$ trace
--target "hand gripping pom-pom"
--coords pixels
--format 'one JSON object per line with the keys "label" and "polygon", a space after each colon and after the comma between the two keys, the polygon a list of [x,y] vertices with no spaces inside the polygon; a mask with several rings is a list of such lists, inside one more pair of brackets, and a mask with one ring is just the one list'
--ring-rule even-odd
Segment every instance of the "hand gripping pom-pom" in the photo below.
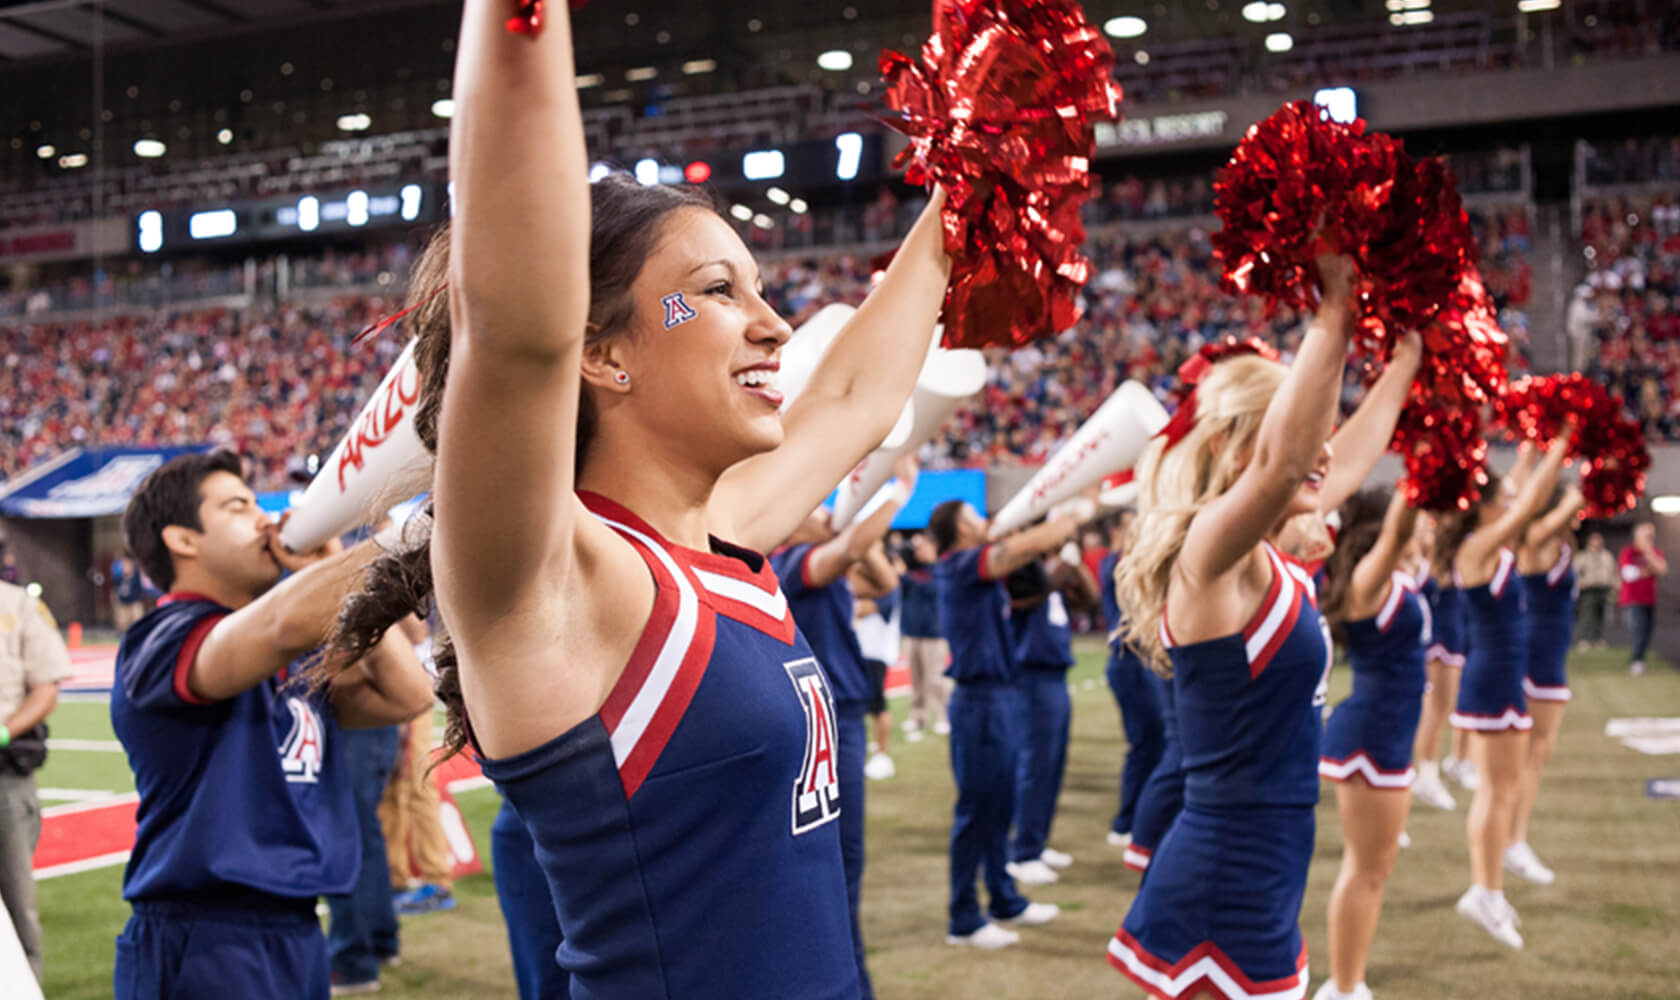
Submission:
{"label": "hand gripping pom-pom", "polygon": [[1499,401],[1499,411],[1503,424],[1516,437],[1534,442],[1538,447],[1550,447],[1568,420],[1577,426],[1568,451],[1569,458],[1582,461],[1581,488],[1587,500],[1583,513],[1589,517],[1609,517],[1635,507],[1644,490],[1651,459],[1639,424],[1627,415],[1624,403],[1601,384],[1579,373],[1524,378],[1511,384]]}
{"label": "hand gripping pom-pom", "polygon": [[[523,34],[534,38],[540,34],[544,24],[545,10],[545,0],[515,0],[516,12],[506,23],[507,30],[516,34]],[[581,9],[588,0],[569,0],[569,7],[573,10]]]}
{"label": "hand gripping pom-pom", "polygon": [[1077,294],[1091,274],[1091,264],[1079,251],[1085,233],[1078,213],[1091,188],[1090,166],[1095,148],[1095,122],[1116,119],[1121,94],[1111,77],[1114,56],[1108,43],[1070,0],[934,0],[935,31],[922,48],[919,60],[891,50],[883,53],[879,64],[887,85],[886,103],[898,116],[887,121],[910,140],[893,165],[905,167],[908,183],[941,185],[948,194],[942,216],[945,249],[954,262],[942,316],[945,347],[1017,346],[1070,328],[1079,317]]}

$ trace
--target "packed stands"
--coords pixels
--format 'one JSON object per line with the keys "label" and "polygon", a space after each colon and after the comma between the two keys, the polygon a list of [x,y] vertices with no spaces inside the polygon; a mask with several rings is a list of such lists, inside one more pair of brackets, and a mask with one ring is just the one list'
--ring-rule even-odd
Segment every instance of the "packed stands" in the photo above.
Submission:
{"label": "packed stands", "polygon": [[1570,305],[1566,323],[1580,366],[1600,377],[1626,401],[1652,438],[1680,439],[1680,190],[1663,193],[1606,196],[1590,200],[1582,209],[1582,245],[1588,273]]}

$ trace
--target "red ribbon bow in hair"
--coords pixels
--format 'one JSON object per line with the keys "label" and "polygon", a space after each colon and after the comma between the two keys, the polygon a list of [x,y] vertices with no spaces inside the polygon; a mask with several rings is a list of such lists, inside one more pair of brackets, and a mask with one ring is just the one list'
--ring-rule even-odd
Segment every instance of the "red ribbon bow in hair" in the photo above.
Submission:
{"label": "red ribbon bow in hair", "polygon": [[1257,338],[1251,337],[1240,340],[1229,336],[1221,340],[1204,345],[1197,354],[1183,363],[1178,370],[1180,381],[1190,389],[1169,421],[1155,436],[1166,438],[1164,452],[1172,448],[1189,433],[1195,422],[1197,405],[1196,387],[1213,365],[1237,355],[1254,355],[1275,361],[1280,360],[1277,351]]}

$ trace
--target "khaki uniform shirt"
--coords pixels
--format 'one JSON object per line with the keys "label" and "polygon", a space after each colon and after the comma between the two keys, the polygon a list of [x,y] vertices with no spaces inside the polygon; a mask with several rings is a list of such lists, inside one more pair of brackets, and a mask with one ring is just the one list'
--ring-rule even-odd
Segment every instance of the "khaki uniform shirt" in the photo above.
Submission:
{"label": "khaki uniform shirt", "polygon": [[68,679],[72,673],[70,656],[52,615],[43,602],[30,596],[22,587],[0,582],[0,724],[17,710],[31,690]]}
{"label": "khaki uniform shirt", "polygon": [[1614,587],[1620,583],[1619,573],[1614,554],[1607,549],[1594,552],[1585,549],[1575,553],[1574,558],[1578,584],[1581,588]]}

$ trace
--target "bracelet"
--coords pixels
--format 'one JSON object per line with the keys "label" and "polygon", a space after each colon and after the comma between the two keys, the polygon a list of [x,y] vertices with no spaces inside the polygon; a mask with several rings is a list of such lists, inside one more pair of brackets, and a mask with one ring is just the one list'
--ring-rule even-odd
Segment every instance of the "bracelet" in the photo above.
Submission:
{"label": "bracelet", "polygon": [[0,723],[0,748],[4,748],[10,745],[12,737],[11,730],[5,725]]}

